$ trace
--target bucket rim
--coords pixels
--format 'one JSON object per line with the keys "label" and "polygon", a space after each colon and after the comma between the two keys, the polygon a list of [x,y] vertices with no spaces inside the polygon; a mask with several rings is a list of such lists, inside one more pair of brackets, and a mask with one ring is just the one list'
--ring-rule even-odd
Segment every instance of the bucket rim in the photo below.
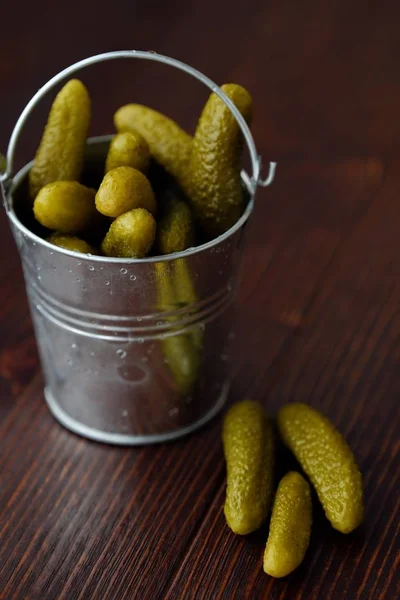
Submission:
{"label": "bucket rim", "polygon": [[[14,177],[13,170],[15,151],[22,131],[33,110],[43,97],[57,85],[72,75],[89,66],[111,60],[122,59],[139,59],[162,63],[185,73],[201,82],[221,99],[231,112],[238,124],[243,134],[249,153],[253,173],[247,177],[246,184],[251,194],[258,186],[267,187],[272,183],[276,167],[276,162],[270,162],[268,176],[264,180],[260,175],[262,164],[261,155],[258,154],[253,136],[245,119],[234,103],[216,83],[197,69],[177,59],[150,50],[118,50],[90,56],[78,61],[63,69],[47,81],[33,96],[20,115],[15,125],[10,138],[5,159],[5,165],[0,164],[0,183],[3,188],[10,186]],[[6,211],[9,208],[5,204]]]}
{"label": "bucket rim", "polygon": [[[109,257],[100,255],[81,253],[59,247],[51,243],[34,233],[22,223],[15,213],[13,198],[13,193],[26,176],[33,163],[33,159],[20,169],[13,178],[11,188],[6,192],[9,197],[7,215],[15,227],[27,238],[38,245],[42,246],[50,251],[54,254],[60,254],[74,258],[83,261],[111,264],[136,264],[168,262],[189,257],[209,250],[221,244],[231,237],[245,225],[254,209],[255,191],[250,195],[249,200],[243,213],[239,220],[229,229],[219,236],[211,240],[200,245],[189,248],[183,251],[165,255],[151,256],[140,258],[129,258]],[[99,144],[110,141],[114,135],[110,135],[94,136],[87,139],[87,145]],[[248,175],[243,170],[241,175],[246,187]]]}

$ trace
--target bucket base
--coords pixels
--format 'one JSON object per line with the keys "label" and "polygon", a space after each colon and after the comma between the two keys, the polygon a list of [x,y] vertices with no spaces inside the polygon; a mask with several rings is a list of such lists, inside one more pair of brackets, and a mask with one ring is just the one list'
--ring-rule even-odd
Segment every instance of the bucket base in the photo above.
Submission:
{"label": "bucket base", "polygon": [[227,399],[230,384],[226,382],[223,387],[220,395],[213,407],[202,417],[189,426],[166,433],[150,435],[134,435],[105,432],[85,425],[74,419],[70,416],[62,409],[49,389],[45,387],[44,392],[45,398],[50,411],[57,421],[66,428],[76,434],[94,441],[115,445],[135,446],[161,443],[175,440],[187,435],[200,428],[215,416],[223,407]]}

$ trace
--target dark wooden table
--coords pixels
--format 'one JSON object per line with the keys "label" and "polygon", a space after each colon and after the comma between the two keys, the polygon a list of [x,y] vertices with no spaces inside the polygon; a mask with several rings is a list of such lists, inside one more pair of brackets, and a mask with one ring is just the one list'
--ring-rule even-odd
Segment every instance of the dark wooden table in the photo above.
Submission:
{"label": "dark wooden table", "polygon": [[[18,114],[37,88],[58,70],[78,59],[101,51],[124,48],[152,49],[186,60],[219,82],[238,81],[252,90],[256,107],[253,130],[261,155],[280,161],[275,185],[259,195],[245,259],[243,283],[238,296],[237,346],[233,364],[232,401],[248,395],[263,402],[271,413],[290,399],[304,401],[324,411],[345,435],[360,464],[365,480],[366,522],[351,536],[335,533],[317,508],[311,545],[303,565],[289,577],[279,582],[261,572],[266,529],[244,539],[233,535],[225,525],[222,511],[225,477],[220,438],[220,419],[184,441],[150,448],[122,449],[91,443],[68,433],[53,420],[44,404],[41,375],[18,257],[4,215],[0,219],[1,282],[0,325],[0,596],[3,600],[236,599],[394,600],[399,594],[399,490],[395,482],[399,475],[400,309],[400,7],[396,1],[326,0],[248,0],[244,2],[128,0],[100,7],[96,2],[53,3],[38,1],[3,5],[0,45],[0,139],[3,152]],[[94,134],[111,131],[113,110],[127,101],[148,102],[163,109],[191,130],[206,94],[186,78],[144,64],[116,63],[110,67],[92,69],[84,77],[94,100]],[[36,112],[20,146],[20,165],[32,157],[48,105]]]}

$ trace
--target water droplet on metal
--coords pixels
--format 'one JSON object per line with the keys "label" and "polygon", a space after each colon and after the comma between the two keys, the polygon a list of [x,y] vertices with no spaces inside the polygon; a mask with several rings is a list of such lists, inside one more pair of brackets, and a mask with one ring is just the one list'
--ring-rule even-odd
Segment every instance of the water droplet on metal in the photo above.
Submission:
{"label": "water droplet on metal", "polygon": [[88,265],[88,270],[93,271],[95,270],[95,267],[91,265],[89,267]]}
{"label": "water droplet on metal", "polygon": [[128,272],[126,268],[121,268],[120,271],[121,274],[127,274],[127,272]]}
{"label": "water droplet on metal", "polygon": [[78,344],[75,343],[71,344],[71,348],[75,349],[76,347],[77,349],[77,345]]}
{"label": "water droplet on metal", "polygon": [[170,417],[173,417],[178,415],[179,414],[179,410],[176,406],[175,408],[170,409],[168,414],[169,414]]}
{"label": "water droplet on metal", "polygon": [[128,416],[128,412],[127,410],[123,410],[122,413],[122,417],[126,417]]}
{"label": "water droplet on metal", "polygon": [[92,356],[95,356],[95,352],[91,351],[93,352],[90,352],[91,357]]}
{"label": "water droplet on metal", "polygon": [[79,282],[82,280],[80,278],[76,278],[76,281]]}
{"label": "water droplet on metal", "polygon": [[127,366],[118,368],[118,372],[122,379],[129,382],[133,382],[138,383],[146,379],[147,375],[146,370],[140,366],[132,365]]}
{"label": "water droplet on metal", "polygon": [[110,281],[105,281],[105,285],[108,286],[110,285]]}
{"label": "water droplet on metal", "polygon": [[78,261],[77,264],[79,266],[81,266],[82,262],[80,261]]}
{"label": "water droplet on metal", "polygon": [[42,279],[41,275],[37,275],[37,279],[40,280]]}
{"label": "water droplet on metal", "polygon": [[122,359],[126,357],[127,356],[127,352],[122,349],[118,349],[116,352],[117,355]]}
{"label": "water droplet on metal", "polygon": [[131,281],[135,281],[137,277],[135,276],[137,275],[132,274],[131,276],[130,274],[130,279]]}

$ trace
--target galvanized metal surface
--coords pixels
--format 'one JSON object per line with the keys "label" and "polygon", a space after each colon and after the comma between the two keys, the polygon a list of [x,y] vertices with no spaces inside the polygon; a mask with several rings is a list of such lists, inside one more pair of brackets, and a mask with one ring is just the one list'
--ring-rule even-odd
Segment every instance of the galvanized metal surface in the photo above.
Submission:
{"label": "galvanized metal surface", "polygon": [[[178,61],[152,53],[123,51],[91,57],[66,69],[43,86],[23,111],[12,135],[7,154],[6,170],[1,180],[4,202],[21,258],[46,385],[45,396],[51,411],[62,424],[77,433],[96,440],[116,444],[141,444],[165,441],[187,434],[214,416],[226,400],[229,376],[229,348],[234,336],[233,328],[232,303],[243,246],[245,225],[252,211],[259,174],[260,161],[247,125],[233,104],[214,83],[200,73]],[[12,172],[15,149],[22,127],[36,103],[55,85],[82,67],[104,60],[127,57],[141,58],[160,61],[188,72],[216,92],[232,111],[243,132],[251,158],[252,175],[243,174],[243,181],[249,192],[249,200],[245,212],[233,228],[215,240],[173,255],[133,260],[78,254],[51,245],[28,228],[24,215],[31,213],[24,190],[29,164],[13,180]],[[102,137],[88,140],[88,163],[104,160],[110,138]],[[264,184],[272,183],[275,165],[271,162],[269,178]]]}

